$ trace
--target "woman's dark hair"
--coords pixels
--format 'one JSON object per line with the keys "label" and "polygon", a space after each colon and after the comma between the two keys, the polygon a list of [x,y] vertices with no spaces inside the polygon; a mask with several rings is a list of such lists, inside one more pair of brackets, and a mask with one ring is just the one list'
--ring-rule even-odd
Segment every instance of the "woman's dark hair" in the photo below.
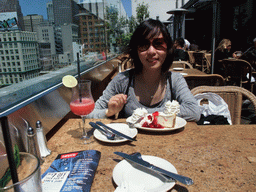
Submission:
{"label": "woman's dark hair", "polygon": [[155,37],[161,34],[162,33],[164,40],[167,45],[167,55],[165,60],[163,64],[162,65],[161,71],[164,73],[168,71],[172,64],[173,60],[173,42],[171,37],[167,29],[163,23],[158,20],[150,19],[143,21],[136,29],[131,38],[130,42],[128,46],[128,52],[133,62],[134,67],[136,73],[141,73],[142,71],[143,66],[139,58],[138,53],[138,46],[142,44],[142,42],[146,39],[150,39]]}

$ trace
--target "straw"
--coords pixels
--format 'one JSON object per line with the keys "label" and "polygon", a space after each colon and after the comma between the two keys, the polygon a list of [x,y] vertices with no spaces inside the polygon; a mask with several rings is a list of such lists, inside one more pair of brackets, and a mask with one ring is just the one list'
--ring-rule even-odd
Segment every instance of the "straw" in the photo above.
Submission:
{"label": "straw", "polygon": [[[14,184],[18,182],[18,178],[16,166],[14,158],[14,156],[12,148],[12,143],[9,129],[7,117],[5,116],[0,118],[2,130],[3,135],[5,144],[6,151],[8,159],[10,171],[11,171],[11,175],[13,183]],[[15,191],[19,191],[16,187],[15,190]]]}
{"label": "straw", "polygon": [[77,52],[77,64],[78,78],[78,82],[79,96],[80,104],[82,101],[81,87],[79,86],[81,86],[80,82],[81,84],[80,70],[80,63],[79,56],[79,52]]}

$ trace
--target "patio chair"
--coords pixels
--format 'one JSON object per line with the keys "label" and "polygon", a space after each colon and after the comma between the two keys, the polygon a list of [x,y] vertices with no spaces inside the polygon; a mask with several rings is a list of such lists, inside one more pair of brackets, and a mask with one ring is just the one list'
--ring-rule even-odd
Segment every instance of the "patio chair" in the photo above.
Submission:
{"label": "patio chair", "polygon": [[191,65],[194,66],[195,62],[195,57],[194,59],[193,53],[196,51],[187,51],[187,52],[189,56],[189,63],[193,64]]}
{"label": "patio chair", "polygon": [[221,61],[223,65],[224,69],[224,78],[226,79],[227,85],[233,85],[243,87],[253,92],[253,86],[254,82],[251,82],[252,72],[252,67],[250,63],[245,60],[232,58],[234,59],[224,59]]}
{"label": "patio chair", "polygon": [[204,75],[192,75],[184,76],[185,79],[187,83],[189,88],[192,89],[196,87],[205,85],[208,86],[223,86],[225,85],[225,81],[223,77],[221,75],[215,74],[208,74]]}
{"label": "patio chair", "polygon": [[204,72],[206,72],[207,64],[206,66],[205,55],[204,57],[205,53],[203,52],[193,52],[193,56],[195,61],[194,66],[194,67],[199,69],[203,71]]}
{"label": "patio chair", "polygon": [[187,68],[192,69],[193,67],[191,64],[185,61],[173,61],[172,66],[171,64],[171,69],[176,68],[185,68],[183,69]]}
{"label": "patio chair", "polygon": [[256,110],[256,96],[252,93],[249,91],[241,87],[235,86],[198,86],[200,87],[196,87],[191,90],[192,94],[195,95],[201,93],[210,92],[215,93],[222,97],[227,104],[231,115],[232,124],[241,124],[242,105],[244,100],[247,99],[250,101],[254,109],[255,112]]}

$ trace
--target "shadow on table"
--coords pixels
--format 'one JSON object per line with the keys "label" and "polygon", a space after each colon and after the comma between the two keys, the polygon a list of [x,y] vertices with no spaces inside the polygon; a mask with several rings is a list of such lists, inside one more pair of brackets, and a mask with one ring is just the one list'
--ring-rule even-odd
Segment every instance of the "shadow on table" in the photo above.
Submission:
{"label": "shadow on table", "polygon": [[188,192],[188,189],[186,187],[176,184],[172,189],[167,192],[169,192],[173,191],[182,192]]}
{"label": "shadow on table", "polygon": [[146,130],[138,129],[138,131],[140,134],[155,135],[165,135],[176,134],[182,132],[185,128],[186,127],[182,127],[182,128],[174,130],[166,131],[160,131],[162,130],[158,131],[154,131]]}

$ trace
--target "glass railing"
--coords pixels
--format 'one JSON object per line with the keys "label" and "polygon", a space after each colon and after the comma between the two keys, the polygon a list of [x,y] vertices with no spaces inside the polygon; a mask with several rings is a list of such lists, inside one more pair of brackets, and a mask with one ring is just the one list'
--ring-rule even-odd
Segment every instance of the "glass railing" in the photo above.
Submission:
{"label": "glass railing", "polygon": [[[74,62],[70,65],[55,71],[52,71],[46,74],[30,79],[2,88],[0,92],[0,117],[8,115],[12,113],[43,96],[59,88],[62,84],[62,77],[66,75],[72,75],[77,77],[77,62]],[[80,61],[80,67],[81,75],[88,72],[110,60],[116,57],[118,54],[109,54],[107,61],[99,59],[95,60],[95,57],[89,58],[91,57],[86,58],[86,61]]]}

